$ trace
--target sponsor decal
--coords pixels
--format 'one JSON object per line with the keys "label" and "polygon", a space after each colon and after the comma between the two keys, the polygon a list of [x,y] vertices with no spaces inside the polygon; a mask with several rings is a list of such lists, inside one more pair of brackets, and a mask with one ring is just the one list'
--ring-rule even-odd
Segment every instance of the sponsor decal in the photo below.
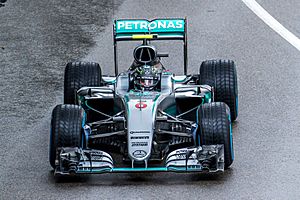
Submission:
{"label": "sponsor decal", "polygon": [[174,156],[177,158],[175,159],[186,159],[186,154],[178,154]]}
{"label": "sponsor decal", "polygon": [[148,142],[133,142],[131,143],[132,145],[130,146],[134,147],[139,146],[148,146]]}
{"label": "sponsor decal", "polygon": [[149,131],[131,131],[128,133],[132,134],[136,134],[137,132],[137,134],[144,133],[149,134],[151,132]]}
{"label": "sponsor decal", "polygon": [[155,20],[150,22],[146,20],[119,20],[117,21],[116,26],[117,32],[126,32],[130,31],[134,32],[163,31],[161,32],[168,31],[183,31],[184,27],[184,20],[180,19],[176,20],[166,20],[161,19],[163,20]]}
{"label": "sponsor decal", "polygon": [[149,136],[131,136],[130,139],[149,139]]}
{"label": "sponsor decal", "polygon": [[97,161],[102,160],[103,160],[104,156],[104,153],[99,151],[91,151],[90,153],[92,161],[93,160],[99,160]]}
{"label": "sponsor decal", "polygon": [[137,158],[142,158],[146,156],[148,154],[143,150],[138,150],[134,151],[132,155]]}
{"label": "sponsor decal", "polygon": [[104,156],[102,155],[93,155],[92,154],[91,159],[94,160],[100,161],[104,159]]}
{"label": "sponsor decal", "polygon": [[147,104],[142,102],[140,102],[136,104],[135,107],[139,109],[143,109],[147,107]]}
{"label": "sponsor decal", "polygon": [[176,154],[180,154],[187,153],[188,150],[186,149],[180,149],[175,151]]}

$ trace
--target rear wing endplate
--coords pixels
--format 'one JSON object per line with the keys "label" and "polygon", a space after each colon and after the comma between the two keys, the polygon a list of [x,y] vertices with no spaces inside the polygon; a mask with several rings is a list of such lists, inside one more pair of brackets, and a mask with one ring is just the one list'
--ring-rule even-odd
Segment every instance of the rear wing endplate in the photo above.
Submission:
{"label": "rear wing endplate", "polygon": [[184,74],[187,75],[187,22],[186,18],[163,18],[161,19],[155,19],[151,20],[143,19],[120,19],[114,21],[113,29],[114,51],[115,73],[116,77],[118,74],[117,46],[117,41],[123,41],[146,40],[182,40],[184,44]]}

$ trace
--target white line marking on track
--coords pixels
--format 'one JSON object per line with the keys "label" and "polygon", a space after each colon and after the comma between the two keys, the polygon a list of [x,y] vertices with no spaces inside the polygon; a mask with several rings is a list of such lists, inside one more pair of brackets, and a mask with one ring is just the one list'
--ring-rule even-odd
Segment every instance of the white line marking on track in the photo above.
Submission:
{"label": "white line marking on track", "polygon": [[292,45],[300,51],[300,39],[292,33],[287,29],[273,17],[259,4],[254,0],[242,0],[247,6],[250,9],[262,20],[271,28],[286,40]]}

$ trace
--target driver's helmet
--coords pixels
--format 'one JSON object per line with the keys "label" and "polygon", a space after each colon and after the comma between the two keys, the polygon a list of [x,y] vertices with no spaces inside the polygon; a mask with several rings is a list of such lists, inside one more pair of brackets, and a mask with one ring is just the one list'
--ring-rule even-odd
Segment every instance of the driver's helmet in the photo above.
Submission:
{"label": "driver's helmet", "polygon": [[137,89],[152,90],[156,88],[156,87],[160,81],[161,74],[162,70],[159,59],[157,56],[157,52],[155,48],[155,47],[148,45],[141,45],[137,47],[136,47],[133,53],[135,60],[133,65],[132,68],[134,72],[133,75],[135,88]]}
{"label": "driver's helmet", "polygon": [[134,84],[137,90],[138,89],[147,90],[151,90],[155,89],[160,81],[161,76],[161,72],[157,70],[154,66],[146,65],[144,65],[137,68],[136,69],[134,73]]}

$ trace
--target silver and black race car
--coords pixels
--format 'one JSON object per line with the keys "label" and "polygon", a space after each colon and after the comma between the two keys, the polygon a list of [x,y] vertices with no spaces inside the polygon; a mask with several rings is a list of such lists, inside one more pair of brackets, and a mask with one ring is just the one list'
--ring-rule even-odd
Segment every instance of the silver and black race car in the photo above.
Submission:
{"label": "silver and black race car", "polygon": [[[91,62],[76,62],[68,63],[65,69],[64,86],[64,104],[57,105],[52,112],[50,141],[50,163],[54,170],[54,175],[65,175],[91,173],[148,172],[216,172],[223,171],[231,165],[234,159],[231,124],[238,116],[238,93],[236,67],[232,60],[210,60],[202,62],[199,74],[187,75],[187,26],[186,19],[173,19],[157,19],[153,20],[135,19],[114,20],[114,48],[115,76],[102,76],[99,64]],[[169,57],[166,53],[158,53],[156,48],[149,43],[153,40],[183,40],[184,58],[184,75],[177,76],[167,70],[161,61],[161,57]],[[118,74],[117,45],[118,41],[141,41],[141,45],[137,46],[133,51],[134,61],[127,71]]]}

